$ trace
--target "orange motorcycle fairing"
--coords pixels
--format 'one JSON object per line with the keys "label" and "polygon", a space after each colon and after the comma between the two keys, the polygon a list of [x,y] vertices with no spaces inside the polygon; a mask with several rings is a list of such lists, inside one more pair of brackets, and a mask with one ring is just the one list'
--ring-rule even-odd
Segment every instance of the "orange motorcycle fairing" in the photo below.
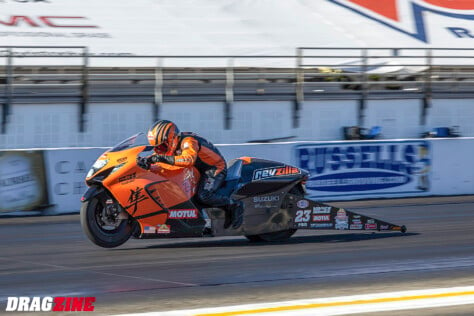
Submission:
{"label": "orange motorcycle fairing", "polygon": [[[198,225],[201,232],[204,221],[201,217],[198,210],[191,201],[196,192],[197,184],[199,180],[199,173],[194,167],[184,168],[161,163],[154,164],[150,170],[145,170],[136,165],[136,158],[144,149],[144,145],[117,152],[107,152],[99,158],[108,161],[102,170],[115,167],[114,171],[103,180],[102,184],[114,197],[123,208],[130,215],[139,223],[142,234],[161,235],[165,237],[173,235],[175,231],[186,232],[186,229]],[[170,209],[173,213],[184,214],[193,214],[191,217],[182,216],[177,218],[169,218]],[[186,221],[194,220],[193,225],[186,225]],[[121,163],[120,168],[115,168],[117,163]]]}

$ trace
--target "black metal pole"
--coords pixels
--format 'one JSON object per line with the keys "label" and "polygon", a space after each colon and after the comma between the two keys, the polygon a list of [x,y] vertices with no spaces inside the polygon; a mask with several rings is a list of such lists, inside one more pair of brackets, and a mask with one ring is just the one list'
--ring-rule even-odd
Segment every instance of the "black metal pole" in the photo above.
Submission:
{"label": "black metal pole", "polygon": [[358,119],[358,126],[362,128],[365,122],[365,113],[367,105],[368,93],[368,78],[367,74],[368,66],[368,61],[367,50],[363,48],[362,53],[362,65],[361,96],[359,100]]}
{"label": "black metal pole", "polygon": [[231,129],[232,125],[232,109],[234,101],[234,76],[233,59],[229,59],[228,64],[226,71],[226,82],[225,91],[224,114],[224,128],[227,130]]}
{"label": "black metal pole", "polygon": [[13,53],[11,48],[7,48],[7,53],[6,78],[5,93],[5,101],[2,105],[2,118],[1,133],[6,135],[9,118],[11,112],[11,108],[13,96]]}
{"label": "black metal pole", "polygon": [[160,115],[160,110],[163,103],[163,61],[160,57],[157,60],[157,65],[155,69],[155,78],[154,95],[153,108],[152,123],[158,120]]}
{"label": "black metal pole", "polygon": [[88,49],[84,47],[83,52],[83,58],[82,77],[81,94],[80,107],[79,128],[79,132],[83,133],[86,129],[86,117],[88,109],[89,97],[89,85],[88,70],[89,62]]}
{"label": "black metal pole", "polygon": [[431,49],[426,49],[426,64],[428,67],[425,78],[424,93],[422,104],[422,108],[420,120],[420,124],[422,125],[426,125],[428,111],[432,104],[432,54]]}
{"label": "black metal pole", "polygon": [[303,60],[303,50],[299,48],[297,50],[296,67],[295,72],[296,78],[296,84],[295,99],[293,105],[293,128],[299,128],[300,113],[304,100],[304,70],[302,66]]}

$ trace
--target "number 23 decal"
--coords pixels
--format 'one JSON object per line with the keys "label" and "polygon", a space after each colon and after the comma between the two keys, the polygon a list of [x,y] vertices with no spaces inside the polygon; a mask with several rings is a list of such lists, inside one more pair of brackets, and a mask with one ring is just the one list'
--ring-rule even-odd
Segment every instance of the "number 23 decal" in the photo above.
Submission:
{"label": "number 23 decal", "polygon": [[311,210],[298,210],[296,213],[295,222],[298,223],[305,222],[309,222],[311,215]]}

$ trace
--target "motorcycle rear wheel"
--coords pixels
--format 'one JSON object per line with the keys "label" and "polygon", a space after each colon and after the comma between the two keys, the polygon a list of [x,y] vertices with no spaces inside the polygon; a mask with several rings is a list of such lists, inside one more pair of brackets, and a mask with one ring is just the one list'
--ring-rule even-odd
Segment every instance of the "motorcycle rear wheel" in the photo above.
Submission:
{"label": "motorcycle rear wheel", "polygon": [[120,246],[129,239],[133,231],[131,223],[126,219],[121,220],[115,227],[108,225],[100,218],[104,210],[104,202],[101,196],[96,196],[87,201],[83,202],[80,211],[81,225],[87,237],[95,244],[101,247],[108,248],[112,248]]}
{"label": "motorcycle rear wheel", "polygon": [[[260,242],[264,241],[267,242],[279,242],[288,240],[297,230],[297,229],[290,228],[290,229],[279,231],[261,234],[255,235],[247,235],[245,236],[249,241],[254,242]],[[291,189],[288,193],[291,194],[300,195],[303,199],[305,192],[304,188],[299,184]]]}

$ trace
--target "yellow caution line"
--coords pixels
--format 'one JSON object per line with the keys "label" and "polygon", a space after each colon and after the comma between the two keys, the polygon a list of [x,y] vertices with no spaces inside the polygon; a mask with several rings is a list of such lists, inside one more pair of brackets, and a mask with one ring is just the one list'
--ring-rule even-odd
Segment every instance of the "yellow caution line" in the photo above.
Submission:
{"label": "yellow caution line", "polygon": [[474,291],[466,291],[462,292],[457,292],[445,293],[431,294],[384,298],[366,299],[351,301],[346,301],[322,303],[307,304],[301,305],[286,306],[263,308],[258,309],[237,311],[213,313],[197,314],[194,316],[227,316],[240,315],[264,313],[277,312],[292,311],[308,309],[332,307],[336,307],[367,304],[406,301],[413,300],[430,299],[451,297],[460,296],[474,295]]}

